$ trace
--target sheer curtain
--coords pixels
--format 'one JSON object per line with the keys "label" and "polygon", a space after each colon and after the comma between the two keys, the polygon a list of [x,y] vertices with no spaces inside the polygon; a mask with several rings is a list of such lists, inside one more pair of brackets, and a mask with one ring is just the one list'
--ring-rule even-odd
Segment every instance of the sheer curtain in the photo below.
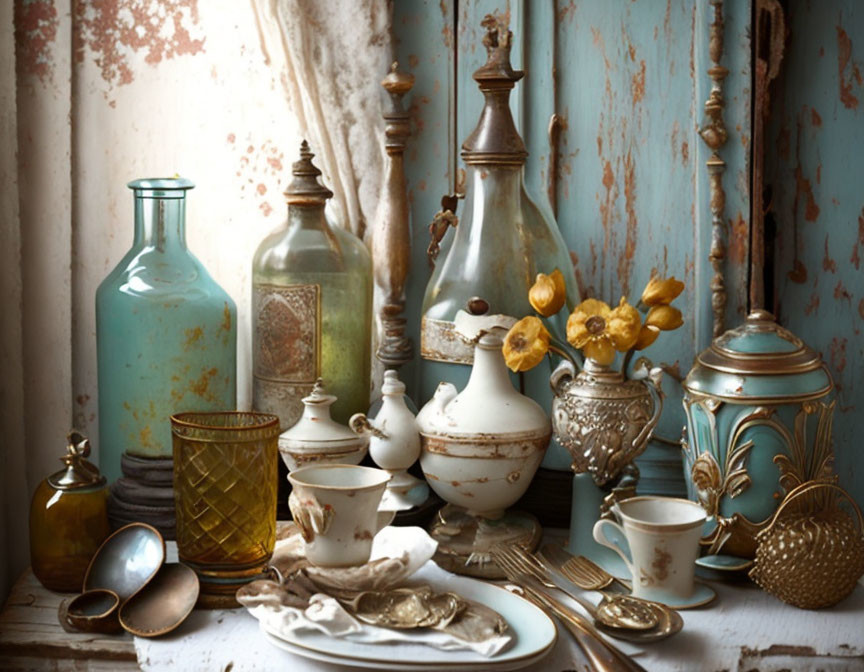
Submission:
{"label": "sheer curtain", "polygon": [[255,246],[284,219],[283,192],[302,137],[308,137],[335,196],[335,212],[354,232],[362,233],[376,203],[381,164],[380,83],[390,56],[389,7],[386,0],[319,2],[312,0],[180,0],[93,2],[86,0],[25,0],[0,3],[0,125],[4,134],[0,152],[0,285],[3,313],[0,323],[0,420],[4,431],[0,443],[0,598],[28,563],[27,525],[30,494],[39,482],[58,467],[68,430],[74,425],[89,435],[98,454],[94,295],[98,284],[127,250],[132,238],[132,199],[124,184],[132,178],[182,174],[198,184],[188,197],[187,226],[189,247],[238,303],[238,403],[247,408],[251,400],[250,363],[249,271]]}

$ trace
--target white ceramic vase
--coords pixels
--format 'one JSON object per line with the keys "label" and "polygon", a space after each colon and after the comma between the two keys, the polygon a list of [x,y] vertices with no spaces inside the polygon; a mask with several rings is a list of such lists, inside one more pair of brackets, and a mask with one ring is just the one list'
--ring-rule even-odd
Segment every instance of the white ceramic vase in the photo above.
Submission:
{"label": "white ceramic vase", "polygon": [[456,319],[456,331],[465,340],[475,345],[473,367],[468,384],[459,394],[451,383],[441,383],[434,396],[416,416],[422,440],[421,466],[431,488],[449,504],[440,512],[429,533],[440,543],[436,560],[449,570],[490,578],[504,575],[491,561],[487,550],[495,543],[516,543],[532,549],[539,539],[540,529],[534,516],[506,512],[525,492],[542,460],[551,435],[551,420],[537,403],[521,394],[513,387],[502,355],[503,335],[516,320],[502,315],[476,316],[460,311]]}
{"label": "white ceramic vase", "polygon": [[386,370],[382,387],[382,405],[375,418],[371,421],[365,414],[359,413],[351,417],[349,424],[356,433],[369,437],[369,454],[377,466],[391,474],[387,487],[388,503],[397,510],[406,510],[425,502],[429,494],[428,486],[421,480],[406,472],[417,460],[421,451],[421,440],[415,417],[405,402],[405,384],[399,380],[396,370]]}

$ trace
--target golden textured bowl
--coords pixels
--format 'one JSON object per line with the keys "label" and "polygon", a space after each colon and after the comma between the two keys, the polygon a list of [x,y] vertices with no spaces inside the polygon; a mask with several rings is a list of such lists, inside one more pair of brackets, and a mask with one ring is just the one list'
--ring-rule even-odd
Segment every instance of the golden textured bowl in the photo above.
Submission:
{"label": "golden textured bowl", "polygon": [[[833,606],[849,595],[864,572],[864,518],[858,506],[842,488],[832,483],[810,481],[797,486],[786,496],[768,526],[757,535],[758,546],[753,567],[748,575],[767,592],[798,608],[814,609]],[[857,516],[857,525],[854,517],[839,507],[838,494],[845,498]]]}

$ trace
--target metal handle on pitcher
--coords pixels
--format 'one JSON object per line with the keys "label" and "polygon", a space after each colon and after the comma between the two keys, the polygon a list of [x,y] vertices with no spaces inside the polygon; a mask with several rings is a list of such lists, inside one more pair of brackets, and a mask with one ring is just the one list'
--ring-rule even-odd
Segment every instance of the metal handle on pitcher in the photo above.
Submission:
{"label": "metal handle on pitcher", "polygon": [[651,371],[650,376],[642,381],[647,388],[652,399],[653,407],[653,413],[650,419],[631,443],[631,446],[634,450],[647,441],[659,421],[662,410],[664,396],[659,381],[659,375],[662,375],[662,369],[655,369]]}

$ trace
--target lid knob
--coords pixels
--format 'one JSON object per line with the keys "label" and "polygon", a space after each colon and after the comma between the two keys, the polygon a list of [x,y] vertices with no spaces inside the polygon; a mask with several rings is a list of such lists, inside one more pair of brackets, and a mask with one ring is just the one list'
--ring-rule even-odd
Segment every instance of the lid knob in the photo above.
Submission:
{"label": "lid knob", "polygon": [[767,310],[759,308],[761,309],[755,309],[750,312],[747,317],[747,322],[775,322],[776,320],[775,316]]}
{"label": "lid knob", "polygon": [[384,378],[381,389],[383,394],[404,394],[406,387],[404,383],[399,380],[397,372],[395,369],[387,369],[384,374]]}
{"label": "lid knob", "polygon": [[72,429],[67,436],[66,453],[59,459],[64,463],[65,468],[51,475],[48,480],[51,486],[60,490],[68,490],[102,484],[107,480],[100,473],[97,467],[86,459],[91,451],[89,440],[81,431]]}

